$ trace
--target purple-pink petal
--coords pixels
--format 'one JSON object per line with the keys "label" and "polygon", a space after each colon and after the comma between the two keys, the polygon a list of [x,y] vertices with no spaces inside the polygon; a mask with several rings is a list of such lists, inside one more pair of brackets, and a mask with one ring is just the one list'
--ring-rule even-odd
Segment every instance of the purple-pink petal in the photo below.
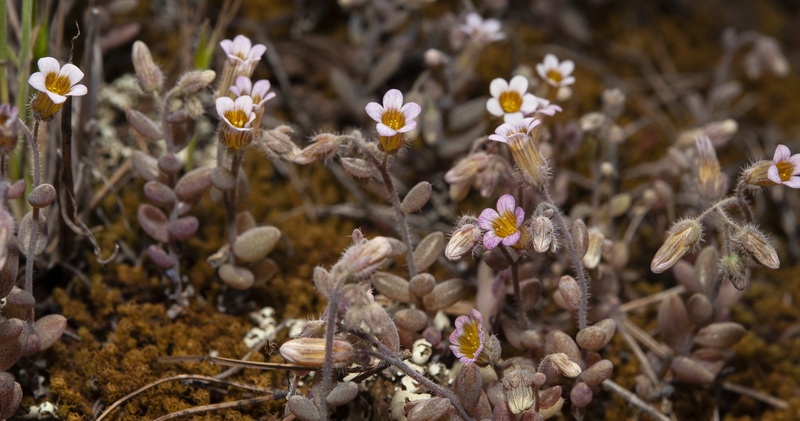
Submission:
{"label": "purple-pink petal", "polygon": [[793,168],[793,175],[800,174],[800,154],[794,154],[787,160],[792,164]]}
{"label": "purple-pink petal", "polygon": [[405,125],[401,128],[397,130],[400,133],[405,133],[415,129],[417,124],[416,121],[412,120],[409,121],[407,120]]}
{"label": "purple-pink petal", "polygon": [[486,249],[491,250],[495,248],[500,243],[502,239],[496,235],[493,231],[487,231],[484,236],[483,241],[484,245]]}
{"label": "purple-pink petal", "polygon": [[512,246],[518,242],[520,238],[522,232],[518,231],[510,235],[503,238],[502,243],[506,246]]}
{"label": "purple-pink petal", "polygon": [[800,176],[793,176],[787,181],[782,183],[785,185],[791,188],[798,189],[800,188]]}
{"label": "purple-pink petal", "polygon": [[491,208],[487,208],[482,211],[478,218],[478,223],[479,227],[485,230],[493,230],[493,221],[499,217],[498,212]]}
{"label": "purple-pink petal", "polygon": [[523,208],[521,207],[517,207],[514,213],[515,214],[516,222],[516,228],[520,227],[523,221],[525,216],[525,212]]}
{"label": "purple-pink petal", "polygon": [[788,147],[780,143],[776,148],[773,158],[773,162],[777,164],[779,162],[787,160],[790,156],[790,151]]}
{"label": "purple-pink petal", "polygon": [[507,144],[508,142],[505,136],[500,135],[496,134],[494,134],[487,137],[489,138],[487,139],[498,142],[505,143]]}
{"label": "purple-pink petal", "polygon": [[515,204],[516,206],[515,200],[513,196],[509,194],[505,194],[498,199],[497,204],[497,210],[498,214],[503,215],[506,213],[513,213],[515,209]]}
{"label": "purple-pink petal", "polygon": [[772,165],[768,170],[767,174],[769,179],[774,182],[778,184],[782,184],[783,183],[780,177],[779,172],[779,171],[776,165]]}

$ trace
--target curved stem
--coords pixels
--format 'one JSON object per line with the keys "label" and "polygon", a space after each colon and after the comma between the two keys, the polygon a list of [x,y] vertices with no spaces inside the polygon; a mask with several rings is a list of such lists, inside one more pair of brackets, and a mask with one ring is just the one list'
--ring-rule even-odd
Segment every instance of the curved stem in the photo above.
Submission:
{"label": "curved stem", "polygon": [[411,241],[410,232],[405,214],[401,209],[401,203],[397,192],[388,170],[388,157],[378,167],[380,173],[387,190],[393,208],[394,208],[397,221],[397,227],[407,248],[407,263],[410,277],[417,276],[417,270],[414,258],[413,246]]}
{"label": "curved stem", "polygon": [[558,225],[568,249],[571,261],[581,290],[581,302],[579,312],[579,329],[584,329],[588,324],[587,320],[588,310],[589,284],[581,259],[578,255],[569,229],[559,209],[553,200],[546,186],[541,186],[540,191],[545,201],[554,212],[554,218]]}

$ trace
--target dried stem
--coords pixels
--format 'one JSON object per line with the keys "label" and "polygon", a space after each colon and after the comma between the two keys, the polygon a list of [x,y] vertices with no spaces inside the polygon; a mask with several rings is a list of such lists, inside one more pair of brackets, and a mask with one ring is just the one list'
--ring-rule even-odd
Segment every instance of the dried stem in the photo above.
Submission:
{"label": "dried stem", "polygon": [[670,418],[663,414],[659,410],[618,384],[609,379],[607,379],[601,383],[603,387],[619,395],[629,403],[648,415],[659,421],[670,421]]}

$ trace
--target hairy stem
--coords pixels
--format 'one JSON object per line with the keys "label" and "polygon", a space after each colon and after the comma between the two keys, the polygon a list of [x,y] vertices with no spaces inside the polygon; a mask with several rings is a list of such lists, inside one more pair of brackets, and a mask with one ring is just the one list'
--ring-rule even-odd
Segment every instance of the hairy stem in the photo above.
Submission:
{"label": "hairy stem", "polygon": [[589,283],[587,278],[580,258],[577,253],[571,233],[559,209],[553,200],[546,186],[541,186],[540,191],[545,201],[554,212],[554,218],[557,223],[567,247],[569,254],[581,291],[581,300],[579,312],[579,329],[585,329],[588,324],[587,319],[588,311]]}
{"label": "hairy stem", "polygon": [[521,294],[521,291],[519,275],[519,266],[517,261],[511,255],[505,246],[501,244],[500,249],[505,257],[511,264],[512,278],[514,291],[517,307],[517,317],[519,322],[527,329],[531,326],[523,305],[523,298]]}
{"label": "hairy stem", "polygon": [[[236,151],[231,154],[231,161],[230,170],[234,178],[234,184],[232,189],[226,193],[226,197],[225,204],[227,213],[228,235],[228,241],[231,248],[237,239],[236,218],[237,196],[238,175],[242,160],[242,151]],[[230,264],[235,264],[235,256],[231,251],[229,259]]]}
{"label": "hairy stem", "polygon": [[[33,264],[35,259],[36,247],[39,224],[39,208],[33,208],[32,212],[31,229],[26,260],[25,280],[24,287],[26,292],[33,294]],[[30,142],[31,154],[32,160],[33,182],[32,189],[34,189],[39,185],[41,177],[40,160],[38,145],[38,136],[40,120],[38,118],[34,120],[34,126]]]}

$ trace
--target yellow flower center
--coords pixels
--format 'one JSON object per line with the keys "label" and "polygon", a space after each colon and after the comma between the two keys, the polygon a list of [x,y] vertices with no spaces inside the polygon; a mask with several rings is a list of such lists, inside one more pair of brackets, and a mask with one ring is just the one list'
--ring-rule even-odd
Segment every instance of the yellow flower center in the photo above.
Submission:
{"label": "yellow flower center", "polygon": [[56,73],[47,73],[45,81],[45,85],[48,91],[62,96],[69,92],[71,87],[69,78],[65,76],[60,76]]}
{"label": "yellow flower center", "polygon": [[504,238],[509,236],[518,232],[516,224],[516,217],[511,211],[506,211],[497,218],[492,221],[493,230],[498,237]]}
{"label": "yellow flower center", "polygon": [[546,74],[548,78],[552,81],[556,83],[560,83],[564,78],[562,74],[558,70],[552,69],[548,70]]}
{"label": "yellow flower center", "polygon": [[787,161],[781,161],[776,164],[781,181],[789,181],[793,174],[795,169],[792,163]]}
{"label": "yellow flower center", "polygon": [[396,131],[404,127],[405,125],[405,116],[399,110],[391,109],[387,109],[383,114],[381,118],[381,122],[390,128]]}
{"label": "yellow flower center", "polygon": [[480,345],[479,326],[475,321],[471,320],[462,326],[463,334],[458,337],[458,341],[459,349],[464,356],[471,359],[476,359],[476,353]]}
{"label": "yellow flower center", "polygon": [[519,112],[522,104],[522,97],[518,92],[514,91],[505,91],[500,95],[499,102],[504,112],[509,113]]}
{"label": "yellow flower center", "polygon": [[244,111],[237,109],[236,109],[225,112],[225,119],[233,126],[237,128],[244,128],[246,123],[249,121],[248,115]]}

